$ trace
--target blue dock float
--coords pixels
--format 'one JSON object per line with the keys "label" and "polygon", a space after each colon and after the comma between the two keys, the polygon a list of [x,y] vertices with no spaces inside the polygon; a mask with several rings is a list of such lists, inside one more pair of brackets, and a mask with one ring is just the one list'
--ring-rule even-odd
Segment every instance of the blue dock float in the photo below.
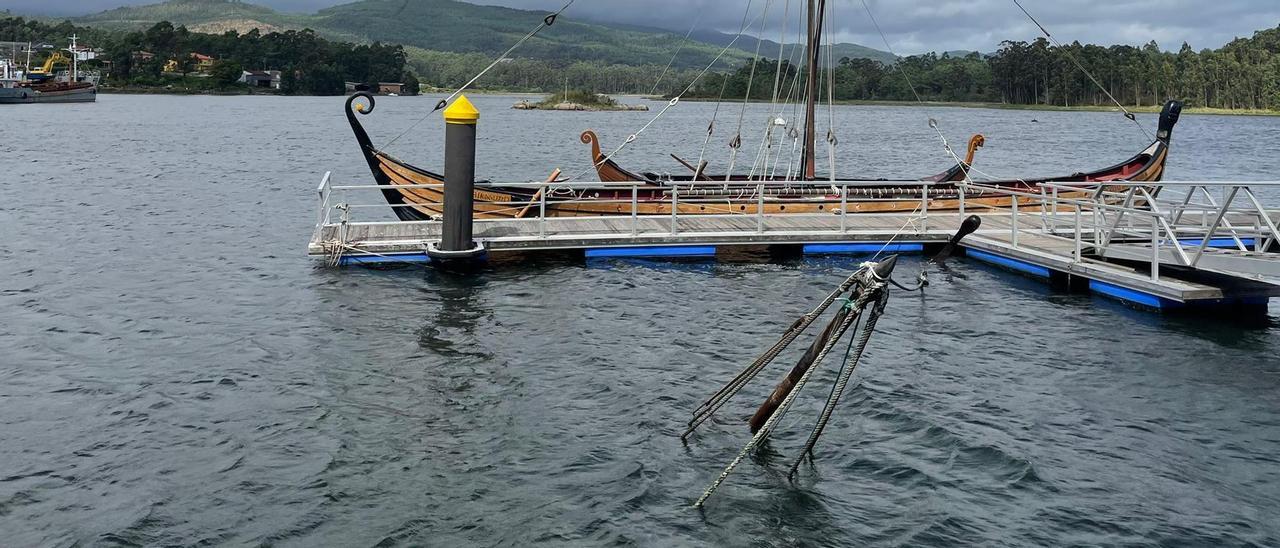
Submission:
{"label": "blue dock float", "polygon": [[426,264],[432,261],[425,253],[399,253],[397,254],[361,255],[345,255],[340,258],[339,265],[344,266],[367,266],[401,264]]}
{"label": "blue dock float", "polygon": [[1011,258],[980,250],[972,249],[967,251],[967,256],[980,261],[1039,278],[1048,279],[1051,277],[1051,271],[1047,268],[1027,262]]}
{"label": "blue dock float", "polygon": [[805,254],[874,254],[882,252],[889,253],[924,253],[924,243],[891,243],[859,242],[857,243],[831,243],[809,244],[804,245],[801,251]]}
{"label": "blue dock float", "polygon": [[618,258],[622,257],[631,258],[680,257],[714,257],[716,253],[716,246],[647,246],[643,247],[618,247],[590,248],[585,250],[585,258]]}

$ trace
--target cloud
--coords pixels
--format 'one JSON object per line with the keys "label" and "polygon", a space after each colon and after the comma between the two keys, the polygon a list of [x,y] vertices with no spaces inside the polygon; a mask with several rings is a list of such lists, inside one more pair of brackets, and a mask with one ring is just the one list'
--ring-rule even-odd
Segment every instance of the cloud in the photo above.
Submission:
{"label": "cloud", "polygon": [[[1216,0],[1212,9],[1206,9],[1203,0],[1022,0],[1024,5],[1061,41],[1105,44],[1126,43],[1139,45],[1155,39],[1166,49],[1176,50],[1184,40],[1197,49],[1220,46],[1238,36],[1250,36],[1255,31],[1280,23],[1280,3],[1275,0]],[[903,54],[953,50],[994,51],[1002,40],[1033,40],[1041,34],[1011,0],[866,0],[895,52]],[[770,0],[578,0],[570,9],[570,15],[599,20],[618,21],[684,31],[696,19],[700,26],[736,33],[749,1],[756,14]],[[838,40],[884,49],[884,41],[869,20],[861,0],[827,0],[834,17]],[[519,8],[553,10],[564,4],[562,0],[477,0],[482,3]],[[765,37],[776,40],[781,34],[782,11],[788,0],[772,0]],[[789,0],[794,13],[789,20],[797,23],[801,0]]]}
{"label": "cloud", "polygon": [[[1280,3],[1275,0],[1216,0],[1208,10],[1203,0],[1022,0],[1024,5],[1062,42],[1142,44],[1154,39],[1166,49],[1176,50],[1184,40],[1197,49],[1220,46],[1238,36],[1250,36],[1255,31],[1280,23]],[[1040,32],[1010,0],[866,0],[896,54],[954,50],[994,51],[1002,40],[1034,40]],[[794,41],[802,0],[579,0],[568,10],[569,17],[656,27],[683,32],[696,21],[699,28],[737,32],[749,2],[753,20],[767,3],[771,6],[762,31],[765,37],[776,40],[781,36],[784,6],[792,6],[787,35]],[[828,0],[838,40],[884,49],[885,44],[869,20],[861,0]],[[94,12],[126,4],[150,3],[158,0],[44,0],[38,6],[45,14],[70,15]],[[307,12],[344,2],[340,0],[257,0],[262,4],[286,11]],[[478,3],[547,11],[558,9],[567,0],[474,0]],[[26,14],[34,9],[32,0],[0,0],[0,8]]]}

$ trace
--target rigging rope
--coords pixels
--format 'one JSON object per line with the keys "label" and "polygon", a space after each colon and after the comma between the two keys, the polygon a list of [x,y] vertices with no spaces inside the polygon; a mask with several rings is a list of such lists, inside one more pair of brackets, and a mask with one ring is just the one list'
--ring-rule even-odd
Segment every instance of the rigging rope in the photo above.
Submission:
{"label": "rigging rope", "polygon": [[[964,182],[971,181],[964,163],[956,154],[939,128],[936,120],[930,116],[929,125],[937,134],[945,150],[954,160],[961,169],[965,176]],[[862,5],[874,27],[877,31],[890,54],[897,56],[865,0],[861,0]],[[917,91],[909,76],[902,67],[900,62],[895,62],[894,67],[903,77],[917,102],[924,107],[925,103]]]}
{"label": "rigging rope", "polygon": [[440,100],[433,109],[425,116],[412,124],[402,132],[383,146],[383,150],[389,147],[437,111],[444,108],[453,100],[506,58],[527,41],[544,29],[553,25],[558,17],[577,0],[568,0],[566,4],[557,11],[548,15],[531,31],[519,40],[484,69],[444,99]]}
{"label": "rigging rope", "polygon": [[[746,29],[765,15],[764,11],[748,24],[744,25],[730,42],[722,48],[715,58],[694,77],[687,86],[676,95],[647,123],[634,133],[630,135],[616,148],[598,162],[569,178],[565,181],[573,181],[590,172],[608,162],[628,145],[638,139],[640,135],[659,119],[671,108],[678,104],[680,99],[691,90],[724,55],[728,51],[732,48],[743,35]],[[748,16],[753,0],[748,0],[748,7],[747,14],[744,14],[744,19]]]}
{"label": "rigging rope", "polygon": [[689,38],[699,23],[701,18],[701,14],[697,17],[693,24],[682,40],[679,46],[666,67],[664,69],[659,76],[650,92],[650,95],[654,95],[658,87],[680,53],[689,42]]}
{"label": "rigging rope", "polygon": [[1086,69],[1074,55],[1051,35],[1043,25],[1023,7],[1019,0],[1013,0],[1014,4],[1026,15],[1059,50],[1067,56],[1078,69],[1082,72],[1123,112],[1124,117],[1133,122],[1144,135],[1153,140],[1155,139],[1146,128],[1137,120],[1135,115],[1124,107],[1094,76],[1090,71]]}
{"label": "rigging rope", "polygon": [[[829,421],[836,405],[842,396],[853,373],[859,363],[876,325],[886,306],[889,296],[888,291],[881,290],[873,308],[862,321],[862,326],[856,337],[851,336],[838,376],[838,380],[833,386],[826,403],[813,430],[796,460],[789,469],[787,477],[792,478],[806,455],[812,455],[813,448]],[[885,281],[878,278],[872,268],[868,276],[882,288]],[[850,352],[856,345],[856,353],[852,353],[852,362]],[[866,288],[867,293],[871,292],[872,288]]]}

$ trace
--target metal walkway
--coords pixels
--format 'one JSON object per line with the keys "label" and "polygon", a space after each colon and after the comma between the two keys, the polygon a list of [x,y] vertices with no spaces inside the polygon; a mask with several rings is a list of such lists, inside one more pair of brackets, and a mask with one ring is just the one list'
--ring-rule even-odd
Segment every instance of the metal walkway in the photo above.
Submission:
{"label": "metal walkway", "polygon": [[[775,214],[689,215],[671,207],[672,215],[639,216],[633,199],[631,216],[475,219],[473,236],[491,253],[585,250],[590,255],[673,255],[710,254],[731,246],[798,246],[807,252],[873,252],[892,242],[896,251],[904,245],[941,244],[957,231],[965,215],[978,214],[984,219],[981,230],[962,241],[971,257],[1037,277],[1073,283],[1076,279],[1093,291],[1147,307],[1167,308],[1190,304],[1264,304],[1271,296],[1280,296],[1280,212],[1265,209],[1253,190],[1260,186],[1280,191],[1278,183],[1163,183],[1158,187],[1124,183],[1043,184],[1038,192],[1013,192],[973,183],[961,186],[959,211],[929,211],[937,201],[935,184],[916,183],[921,199],[911,212],[840,214],[843,209],[823,214]],[[425,245],[440,239],[441,223],[356,220],[366,210],[385,218],[389,209],[375,186],[332,186],[327,173],[319,189],[321,204],[308,252],[337,264],[426,261]],[[993,208],[965,198],[972,195],[1013,197],[1010,207]],[[874,181],[832,182],[844,197],[858,186],[883,185]],[[555,186],[563,192],[615,183],[580,183]],[[534,205],[544,211],[547,191]],[[348,200],[352,195],[364,195],[365,204]],[[691,199],[675,197],[684,205]]]}

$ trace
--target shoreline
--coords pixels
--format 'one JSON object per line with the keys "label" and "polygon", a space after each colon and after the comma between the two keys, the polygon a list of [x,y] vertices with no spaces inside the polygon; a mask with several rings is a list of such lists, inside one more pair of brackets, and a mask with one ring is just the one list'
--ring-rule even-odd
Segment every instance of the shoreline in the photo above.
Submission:
{"label": "shoreline", "polygon": [[[927,108],[931,107],[950,108],[973,108],[1007,110],[1078,112],[1120,112],[1119,108],[1112,106],[1080,106],[1034,105],[988,102],[954,102],[928,101],[921,103],[912,101],[865,100],[836,100],[835,105],[856,106],[894,106]],[[1185,107],[1181,114],[1233,116],[1280,116],[1280,110],[1248,109],[1226,109],[1203,107]],[[1141,106],[1129,106],[1124,107],[1133,113],[1146,114],[1160,114],[1163,105]],[[706,102],[713,102],[717,99],[699,97],[691,98],[685,97],[681,101]],[[667,98],[647,96],[646,99],[666,102]],[[753,100],[752,103],[765,103],[766,101]]]}
{"label": "shoreline", "polygon": [[[834,104],[845,106],[884,106],[930,108],[963,108],[1063,112],[1121,112],[1115,107],[1086,105],[1082,106],[1034,105],[988,102],[955,102],[929,101],[925,102],[880,100],[837,100]],[[242,90],[214,90],[172,89],[149,87],[100,87],[98,92],[108,94],[235,96],[278,96],[282,97],[329,96],[344,96],[340,95],[289,95],[277,92],[265,92]],[[1203,107],[1184,107],[1182,114],[1191,115],[1273,117],[1280,116],[1280,110],[1250,109],[1227,109]],[[475,95],[498,95],[522,97],[546,95],[538,92],[473,89],[466,92]],[[1146,106],[1125,106],[1130,112],[1142,114],[1159,114],[1162,105]],[[665,102],[668,98],[642,94],[615,94],[615,96]],[[425,89],[417,95],[422,96],[450,93],[444,90]],[[715,102],[715,98],[687,97],[681,101],[698,102]],[[765,101],[753,99],[752,103],[765,103]]]}

